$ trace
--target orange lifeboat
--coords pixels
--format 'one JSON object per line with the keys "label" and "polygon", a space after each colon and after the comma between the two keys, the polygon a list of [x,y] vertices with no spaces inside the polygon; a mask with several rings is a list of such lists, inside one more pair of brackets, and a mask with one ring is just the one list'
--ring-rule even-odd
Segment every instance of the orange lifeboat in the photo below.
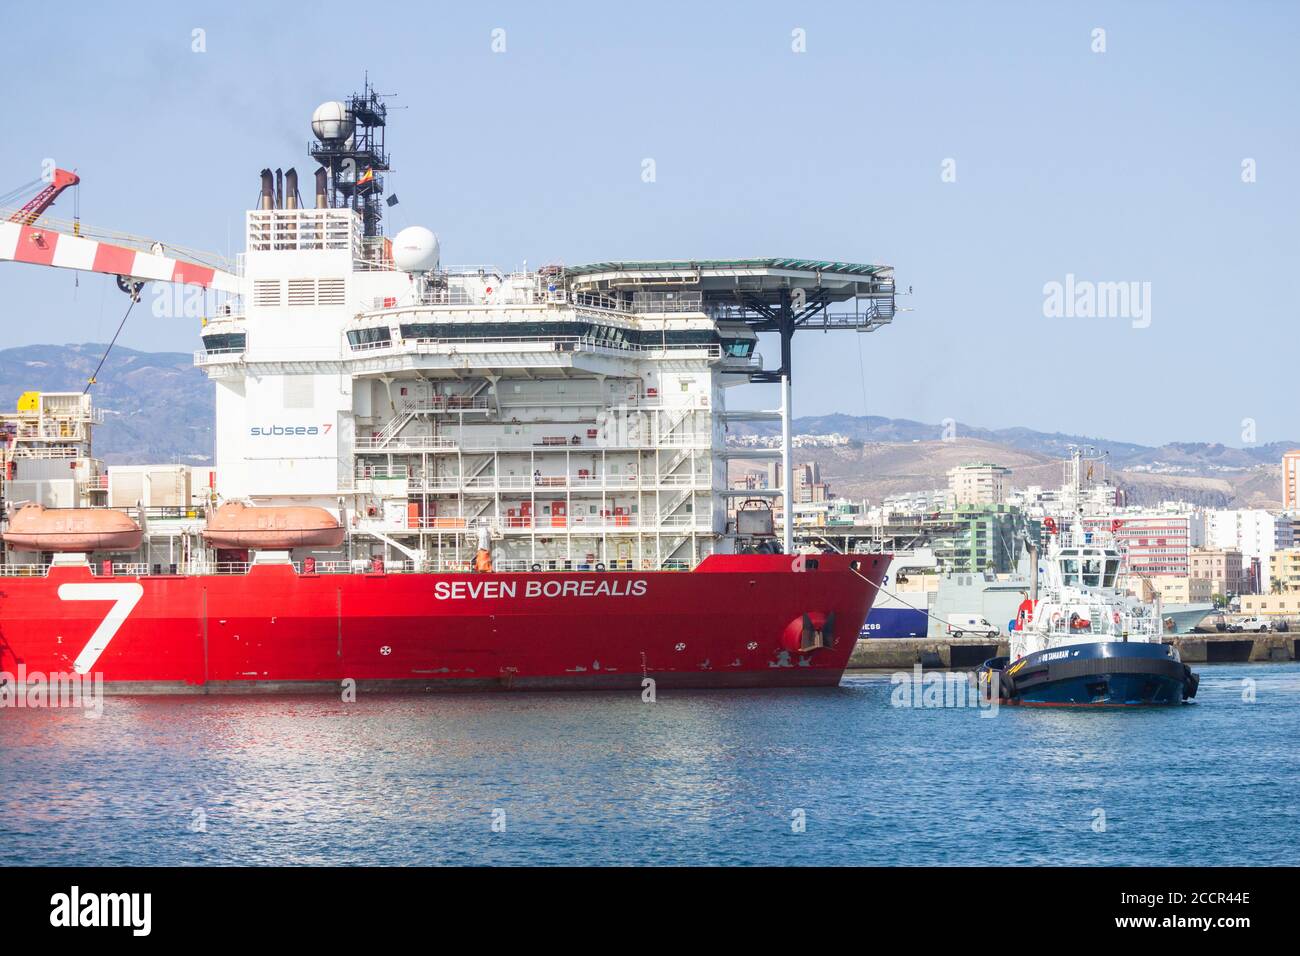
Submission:
{"label": "orange lifeboat", "polygon": [[3,534],[4,541],[17,551],[78,552],[107,551],[121,552],[134,550],[140,546],[142,529],[128,516],[120,511],[92,508],[50,509],[34,503],[23,506],[11,518],[8,531]]}
{"label": "orange lifeboat", "polygon": [[298,547],[334,548],[342,543],[345,531],[328,511],[315,507],[252,507],[236,502],[220,505],[211,515],[203,532],[204,539],[213,547],[238,549],[247,548],[286,550]]}

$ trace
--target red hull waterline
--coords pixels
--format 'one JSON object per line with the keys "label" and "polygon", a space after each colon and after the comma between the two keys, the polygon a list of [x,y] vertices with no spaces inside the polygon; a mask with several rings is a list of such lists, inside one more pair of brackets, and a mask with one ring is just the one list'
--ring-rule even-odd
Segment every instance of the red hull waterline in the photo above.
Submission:
{"label": "red hull waterline", "polygon": [[[347,678],[364,690],[639,689],[647,676],[661,687],[701,688],[822,686],[838,684],[888,564],[888,556],[717,555],[705,559],[693,572],[490,574],[306,574],[288,565],[253,566],[245,575],[102,577],[87,567],[52,567],[46,576],[0,578],[0,672],[99,675],[109,693],[333,691]],[[822,647],[802,651],[810,626],[825,634]]]}

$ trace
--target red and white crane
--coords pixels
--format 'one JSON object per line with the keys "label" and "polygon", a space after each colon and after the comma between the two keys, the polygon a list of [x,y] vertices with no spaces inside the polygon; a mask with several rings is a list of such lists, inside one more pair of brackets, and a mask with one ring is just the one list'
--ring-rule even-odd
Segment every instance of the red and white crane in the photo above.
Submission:
{"label": "red and white crane", "polygon": [[80,183],[77,173],[55,168],[49,183],[34,197],[10,217],[10,221],[30,225],[49,208],[63,191]]}
{"label": "red and white crane", "polygon": [[63,224],[43,218],[43,214],[64,190],[81,182],[76,173],[56,169],[47,185],[21,208],[7,215],[0,210],[0,261],[11,261],[115,275],[122,290],[135,294],[144,281],[160,281],[236,294],[241,293],[242,283],[238,276],[221,268],[169,255],[160,243],[117,236],[119,244],[82,236],[78,222]]}

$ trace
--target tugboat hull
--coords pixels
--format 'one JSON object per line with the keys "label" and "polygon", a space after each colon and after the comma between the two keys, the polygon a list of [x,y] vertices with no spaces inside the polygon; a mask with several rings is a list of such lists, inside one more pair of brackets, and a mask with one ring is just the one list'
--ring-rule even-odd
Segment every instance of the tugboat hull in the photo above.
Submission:
{"label": "tugboat hull", "polygon": [[1029,654],[1011,664],[1006,658],[995,658],[981,667],[980,679],[985,685],[997,676],[1000,699],[1005,703],[1032,706],[1149,706],[1178,704],[1195,696],[1199,679],[1181,660],[1176,647],[1159,643],[1101,642],[1067,645]]}

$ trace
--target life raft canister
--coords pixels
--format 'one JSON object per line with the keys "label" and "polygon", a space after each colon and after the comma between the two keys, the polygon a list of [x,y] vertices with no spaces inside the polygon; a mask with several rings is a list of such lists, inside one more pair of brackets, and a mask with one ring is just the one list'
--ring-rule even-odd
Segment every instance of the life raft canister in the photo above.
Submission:
{"label": "life raft canister", "polygon": [[1015,630],[1023,630],[1033,623],[1034,601],[1027,598],[1019,605],[1016,618]]}

